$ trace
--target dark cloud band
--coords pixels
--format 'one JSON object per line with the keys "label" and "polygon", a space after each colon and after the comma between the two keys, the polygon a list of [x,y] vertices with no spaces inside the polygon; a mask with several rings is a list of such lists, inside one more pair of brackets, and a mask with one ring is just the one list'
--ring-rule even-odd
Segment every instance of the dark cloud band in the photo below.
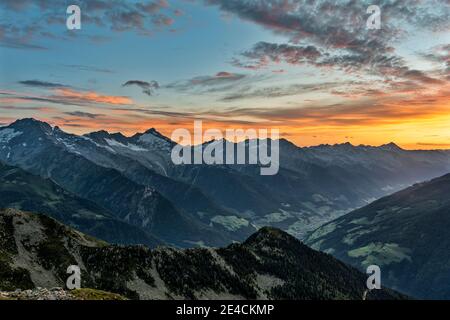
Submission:
{"label": "dark cloud band", "polygon": [[148,82],[139,80],[131,80],[129,81],[128,81],[121,86],[125,87],[132,86],[137,86],[141,88],[143,93],[149,96],[151,96],[154,94],[156,90],[160,88],[160,84],[156,81],[152,81]]}

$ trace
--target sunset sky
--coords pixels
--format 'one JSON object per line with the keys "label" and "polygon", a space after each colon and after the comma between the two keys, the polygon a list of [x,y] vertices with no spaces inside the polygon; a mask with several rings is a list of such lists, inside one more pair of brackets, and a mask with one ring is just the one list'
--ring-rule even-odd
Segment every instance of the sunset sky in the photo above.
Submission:
{"label": "sunset sky", "polygon": [[[300,146],[341,143],[381,145],[392,141],[407,149],[450,149],[450,0],[346,0],[340,1],[318,0],[163,0],[143,1],[93,0],[0,0],[0,125],[5,125],[19,118],[32,117],[57,125],[68,132],[85,133],[102,129],[130,135],[153,127],[169,137],[174,128],[192,128],[194,120],[203,120],[205,128],[279,128],[282,136]],[[67,7],[72,4],[80,5],[82,30],[66,29]],[[375,4],[381,8],[381,30],[369,30],[366,26],[368,6]]]}

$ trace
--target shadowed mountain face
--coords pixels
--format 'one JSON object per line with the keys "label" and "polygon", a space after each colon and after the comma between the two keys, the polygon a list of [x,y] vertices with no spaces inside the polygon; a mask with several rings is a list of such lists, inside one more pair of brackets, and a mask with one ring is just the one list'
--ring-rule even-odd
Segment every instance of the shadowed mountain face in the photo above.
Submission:
{"label": "shadowed mountain face", "polygon": [[143,246],[125,247],[110,246],[60,224],[46,216],[9,209],[0,212],[0,290],[12,290],[17,288],[52,287],[65,285],[67,266],[76,264],[81,267],[82,286],[123,294],[129,298],[144,299],[210,299],[214,298],[229,299],[344,299],[361,300],[364,296],[368,299],[398,299],[404,297],[390,290],[375,290],[365,294],[366,276],[355,269],[347,266],[328,255],[311,250],[296,239],[280,230],[265,227],[241,244],[235,244],[222,249],[193,249],[179,250],[171,248],[161,248],[150,250]]}
{"label": "shadowed mountain face", "polygon": [[162,244],[163,242],[139,228],[114,218],[112,214],[107,210],[88,200],[82,199],[66,191],[49,179],[44,179],[40,177],[29,173],[21,169],[4,165],[0,163],[0,208],[14,208],[22,210],[35,212],[48,215],[63,223],[83,232],[109,242],[121,244],[143,244],[152,247]]}
{"label": "shadowed mountain face", "polygon": [[427,182],[418,184],[399,192],[376,201],[369,205],[346,215],[321,227],[306,240],[312,247],[332,254],[339,259],[360,268],[374,263],[381,267],[384,284],[416,297],[431,299],[450,299],[450,238],[449,234],[450,226],[450,174]]}

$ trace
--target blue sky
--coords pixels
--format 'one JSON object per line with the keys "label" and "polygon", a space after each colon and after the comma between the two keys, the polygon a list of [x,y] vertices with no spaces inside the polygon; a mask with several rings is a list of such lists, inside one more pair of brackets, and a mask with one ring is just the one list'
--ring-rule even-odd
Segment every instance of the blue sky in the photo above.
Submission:
{"label": "blue sky", "polygon": [[[5,124],[22,117],[35,117],[59,126],[68,131],[79,133],[102,129],[130,134],[154,126],[166,134],[181,126],[188,126],[195,119],[203,119],[211,127],[278,127],[285,137],[301,145],[350,141],[355,144],[380,144],[394,141],[407,148],[450,148],[449,115],[449,25],[450,3],[434,0],[410,2],[389,0],[370,1],[238,0],[69,1],[63,0],[4,0],[0,5],[0,122]],[[66,29],[66,7],[75,3],[81,7],[82,30]],[[381,9],[381,30],[366,30],[367,8],[373,2]]]}

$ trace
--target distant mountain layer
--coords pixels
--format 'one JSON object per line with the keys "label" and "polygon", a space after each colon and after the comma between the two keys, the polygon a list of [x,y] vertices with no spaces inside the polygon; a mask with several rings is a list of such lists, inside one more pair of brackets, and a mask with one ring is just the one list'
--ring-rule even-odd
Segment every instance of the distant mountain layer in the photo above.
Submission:
{"label": "distant mountain layer", "polygon": [[0,164],[0,208],[12,208],[35,212],[48,215],[63,223],[83,232],[90,235],[109,242],[120,244],[144,244],[151,247],[163,244],[163,242],[141,229],[117,219],[107,210],[88,200],[82,199],[66,191],[49,179],[44,179],[18,168]]}
{"label": "distant mountain layer", "polygon": [[50,178],[65,189],[79,197],[87,199],[107,209],[118,219],[138,227],[170,244],[182,247],[187,247],[199,244],[217,246],[229,243],[235,239],[224,231],[219,231],[174,206],[174,204],[149,185],[137,183],[115,169],[98,165],[90,160],[75,149],[73,145],[61,138],[62,133],[56,128],[52,128],[46,123],[33,120],[22,120],[6,128],[0,128],[0,161],[13,165],[45,178]]}
{"label": "distant mountain layer", "polygon": [[[280,148],[279,173],[273,176],[260,176],[260,167],[248,165],[173,165],[171,158],[171,151],[175,143],[153,129],[128,137],[118,133],[112,134],[102,131],[80,136],[66,133],[56,127],[31,119],[23,119],[0,129],[0,160],[42,176],[50,178],[66,189],[80,197],[89,199],[108,209],[118,218],[142,228],[167,242],[180,246],[219,245],[243,240],[260,227],[268,225],[280,228],[300,238],[324,223],[391,193],[400,190],[417,182],[427,180],[450,172],[450,151],[406,151],[391,143],[380,147],[341,145],[300,148],[283,139],[279,141]],[[246,140],[238,145],[250,148],[251,142]],[[226,147],[236,148],[236,144],[228,143]]]}
{"label": "distant mountain layer", "polygon": [[257,298],[282,299],[363,299],[398,299],[404,297],[390,290],[374,290],[365,295],[365,275],[325,254],[313,251],[291,236],[277,229],[263,228],[242,244],[234,244],[224,249],[192,249],[180,250],[169,248],[148,249],[142,246],[128,247],[109,246],[61,224],[46,216],[10,209],[0,212],[0,291],[41,287],[54,287],[63,286],[67,277],[66,270],[69,265],[78,265],[82,269],[81,282],[83,287],[118,293],[132,299],[176,299],[180,298],[197,299],[253,299]]}
{"label": "distant mountain layer", "polygon": [[381,266],[383,283],[388,286],[402,291],[415,297],[431,299],[450,299],[450,174],[424,183],[418,184],[399,192],[376,201],[369,205],[346,215],[321,227],[306,240],[312,247],[332,254],[340,260],[358,267],[363,268],[373,263]]}
{"label": "distant mountain layer", "polygon": [[[103,154],[112,152],[138,162],[143,166],[170,178],[192,186],[203,193],[216,207],[225,208],[229,213],[210,213],[213,209],[202,215],[204,222],[235,230],[251,225],[259,226],[270,225],[281,228],[301,238],[309,231],[328,221],[354,209],[365,205],[378,198],[399,190],[417,182],[436,177],[450,171],[450,151],[406,151],[391,143],[380,147],[343,145],[325,145],[308,148],[300,148],[283,139],[279,141],[280,149],[280,172],[274,176],[260,176],[260,167],[247,165],[173,165],[170,156],[170,150],[176,144],[152,129],[144,133],[129,137],[118,134],[110,134],[104,131],[88,134],[84,138],[90,139],[103,148]],[[99,157],[98,152],[80,152],[86,156],[104,165],[112,155]],[[236,144],[225,142],[224,148],[237,150]],[[65,139],[73,142],[79,140],[72,135],[66,135]],[[247,154],[251,143],[246,141],[237,145],[244,145]]]}

